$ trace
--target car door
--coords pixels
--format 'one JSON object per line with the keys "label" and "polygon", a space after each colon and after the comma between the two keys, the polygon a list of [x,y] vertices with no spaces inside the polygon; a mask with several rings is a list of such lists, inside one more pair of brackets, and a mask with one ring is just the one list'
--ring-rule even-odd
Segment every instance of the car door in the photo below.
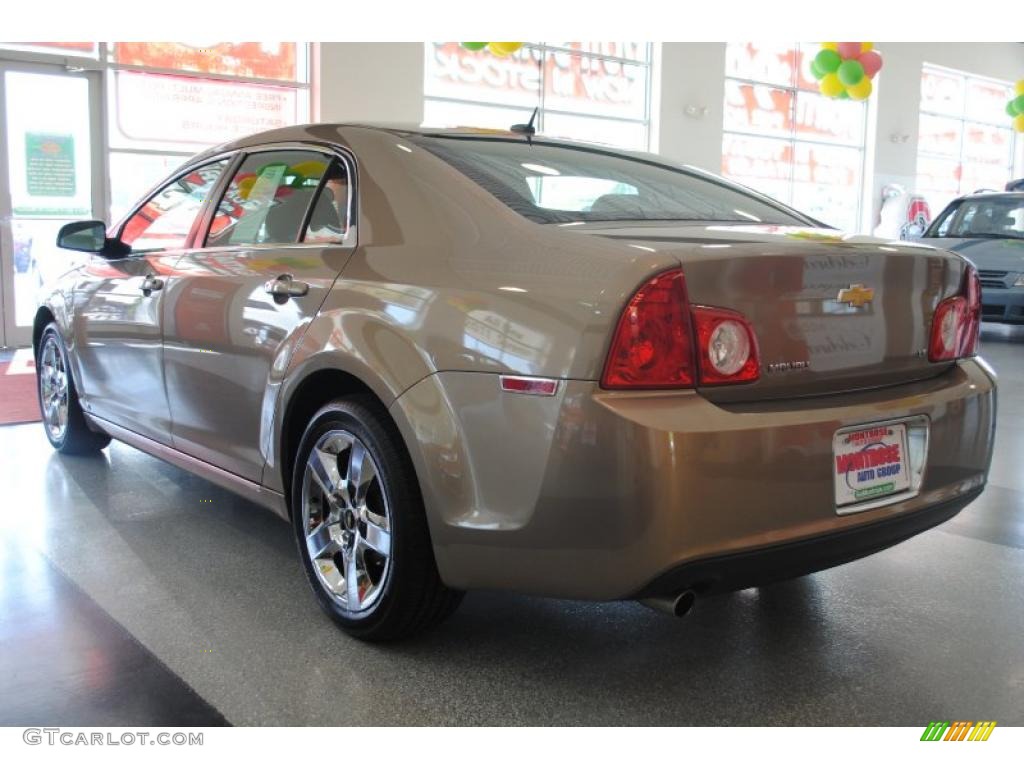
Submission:
{"label": "car door", "polygon": [[174,266],[199,230],[199,216],[215,183],[228,164],[228,158],[222,158],[182,173],[159,188],[125,220],[117,235],[132,250],[122,258],[92,257],[82,270],[74,289],[73,337],[83,406],[88,412],[144,436],[170,445],[170,417],[164,384],[161,322],[163,297],[175,278]]}
{"label": "car door", "polygon": [[257,483],[261,478],[276,395],[272,374],[286,370],[291,348],[322,304],[329,289],[353,251],[356,229],[350,225],[353,194],[352,158],[324,150],[291,146],[251,150],[235,168],[216,206],[208,212],[204,247],[185,253],[177,265],[175,281],[166,293],[164,308],[164,366],[176,449]]}

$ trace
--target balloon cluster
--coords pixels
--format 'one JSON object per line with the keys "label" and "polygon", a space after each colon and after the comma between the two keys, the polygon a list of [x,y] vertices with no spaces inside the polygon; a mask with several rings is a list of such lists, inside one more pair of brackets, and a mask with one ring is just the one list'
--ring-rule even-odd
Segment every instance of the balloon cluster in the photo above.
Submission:
{"label": "balloon cluster", "polygon": [[1006,112],[1012,119],[1013,126],[1016,131],[1024,133],[1024,79],[1015,82],[1014,90],[1015,96],[1006,104]]}
{"label": "balloon cluster", "polygon": [[827,97],[841,99],[865,100],[870,97],[873,89],[872,80],[883,65],[881,54],[873,49],[873,42],[825,42],[810,64],[811,72],[819,82],[820,92]]}
{"label": "balloon cluster", "polygon": [[503,57],[513,54],[522,47],[524,43],[520,42],[464,42],[460,44],[466,49],[472,51],[480,51],[486,48],[493,54],[498,56]]}

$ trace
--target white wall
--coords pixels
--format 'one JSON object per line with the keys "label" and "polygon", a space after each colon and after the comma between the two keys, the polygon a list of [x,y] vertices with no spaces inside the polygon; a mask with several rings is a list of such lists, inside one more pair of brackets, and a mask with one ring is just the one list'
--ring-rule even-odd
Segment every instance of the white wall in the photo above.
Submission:
{"label": "white wall", "polygon": [[[863,227],[871,229],[880,203],[881,187],[893,181],[913,187],[916,169],[921,67],[925,62],[1008,81],[1024,78],[1024,45],[1016,43],[877,43],[886,61],[877,79],[870,113],[865,193],[869,204],[864,206]],[[725,43],[671,43],[656,45],[652,102],[652,149],[674,159],[718,172],[721,167],[722,131],[724,108]],[[373,121],[421,123],[423,115],[424,48],[422,43],[322,43],[319,47],[319,119],[326,121]],[[1018,138],[1018,164],[1024,176],[1024,136]],[[909,136],[907,143],[893,143],[892,134]],[[686,115],[687,106],[696,107],[698,115]]]}
{"label": "white wall", "polygon": [[319,104],[318,119],[327,122],[343,122],[358,121],[420,124],[423,119],[424,43],[320,43],[314,80],[319,83]]}

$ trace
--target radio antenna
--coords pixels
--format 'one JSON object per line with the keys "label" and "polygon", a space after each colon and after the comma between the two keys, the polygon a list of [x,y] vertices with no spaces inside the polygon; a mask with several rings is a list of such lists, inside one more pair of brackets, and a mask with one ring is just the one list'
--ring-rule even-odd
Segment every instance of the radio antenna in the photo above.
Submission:
{"label": "radio antenna", "polygon": [[524,124],[516,124],[511,126],[510,132],[522,134],[527,138],[528,143],[532,144],[532,138],[536,133],[535,122],[539,112],[539,107],[535,107],[528,123]]}

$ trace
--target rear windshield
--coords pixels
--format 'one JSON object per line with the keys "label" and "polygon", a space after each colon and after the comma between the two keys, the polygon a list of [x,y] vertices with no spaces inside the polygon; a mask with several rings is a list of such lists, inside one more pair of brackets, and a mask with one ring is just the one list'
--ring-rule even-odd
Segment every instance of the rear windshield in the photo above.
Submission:
{"label": "rear windshield", "polygon": [[420,136],[415,141],[456,168],[521,215],[541,223],[561,223],[575,221],[658,220],[762,223],[778,225],[808,225],[816,222],[778,204],[720,180],[690,170],[598,149],[522,140]]}
{"label": "rear windshield", "polygon": [[969,238],[1024,239],[1024,196],[968,199],[951,204],[932,224],[924,236],[930,238]]}

